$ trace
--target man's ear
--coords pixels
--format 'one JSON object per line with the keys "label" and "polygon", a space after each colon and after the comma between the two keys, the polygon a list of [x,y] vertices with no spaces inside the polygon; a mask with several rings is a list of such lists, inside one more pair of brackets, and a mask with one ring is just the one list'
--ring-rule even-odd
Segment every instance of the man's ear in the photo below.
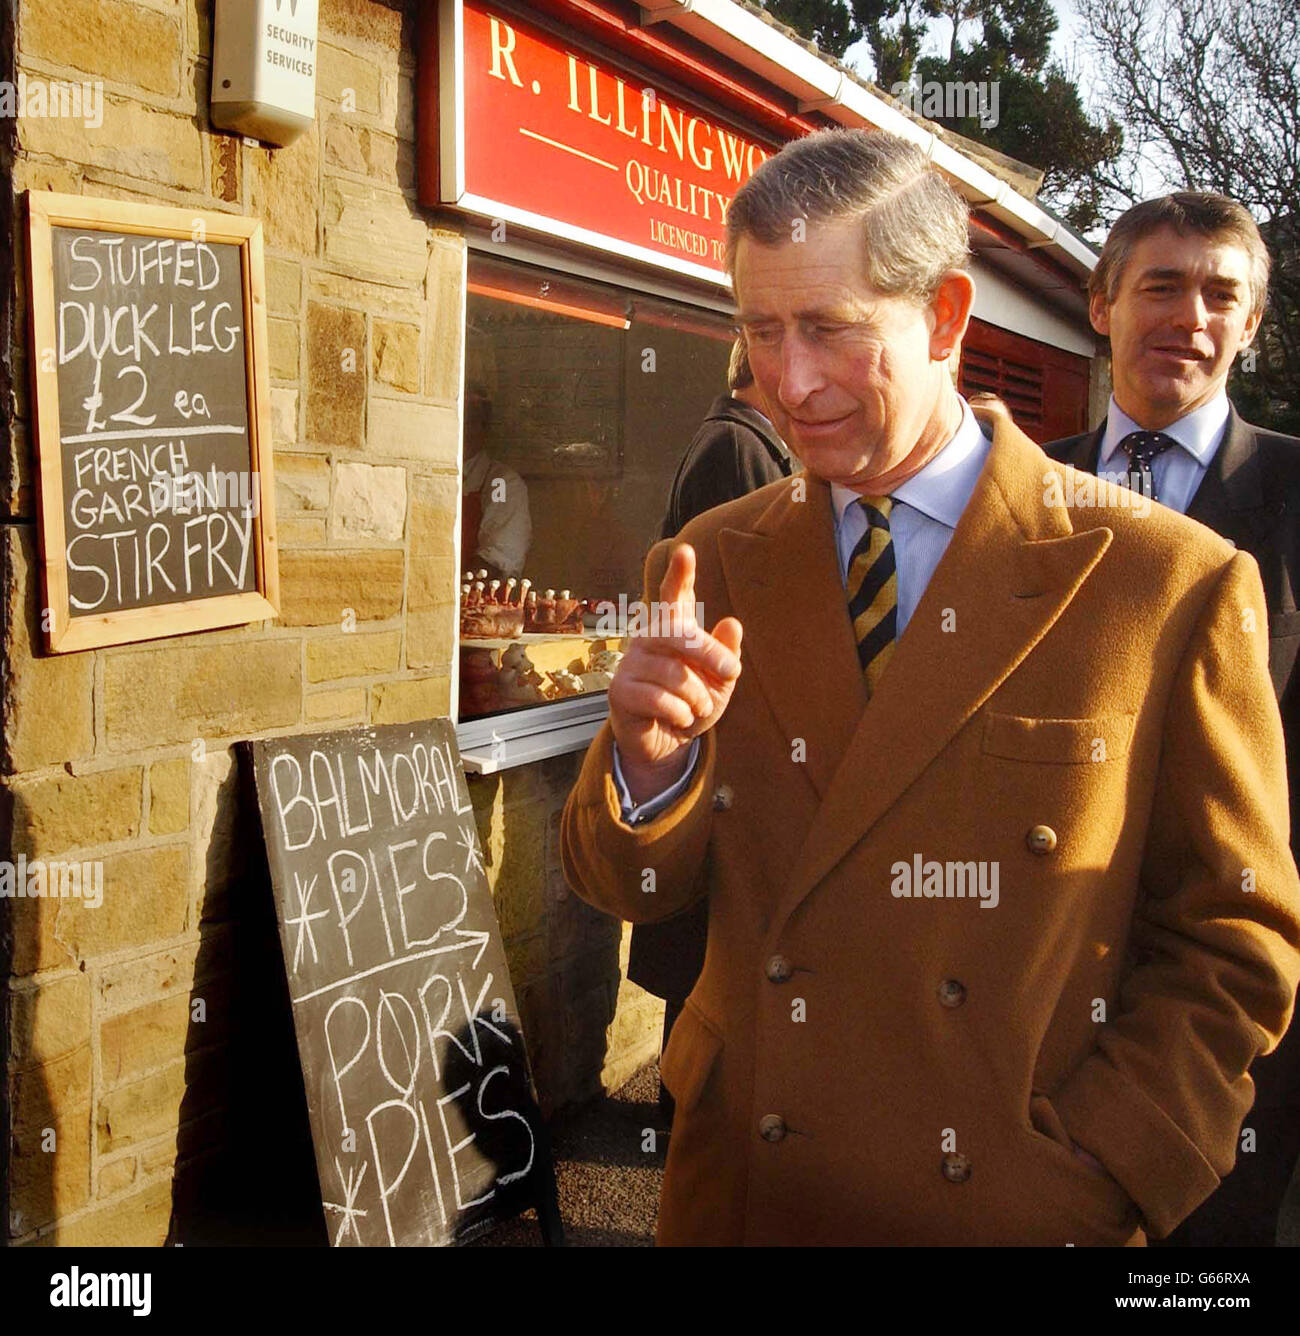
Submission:
{"label": "man's ear", "polygon": [[930,338],[930,356],[937,361],[957,354],[971,315],[975,289],[973,280],[967,271],[954,269],[944,273],[929,306],[932,322]]}
{"label": "man's ear", "polygon": [[1109,305],[1103,292],[1096,292],[1091,295],[1089,303],[1089,312],[1090,322],[1095,332],[1103,336],[1109,336]]}
{"label": "man's ear", "polygon": [[1246,322],[1239,347],[1239,351],[1243,351],[1250,346],[1254,339],[1262,319],[1262,309],[1253,313]]}

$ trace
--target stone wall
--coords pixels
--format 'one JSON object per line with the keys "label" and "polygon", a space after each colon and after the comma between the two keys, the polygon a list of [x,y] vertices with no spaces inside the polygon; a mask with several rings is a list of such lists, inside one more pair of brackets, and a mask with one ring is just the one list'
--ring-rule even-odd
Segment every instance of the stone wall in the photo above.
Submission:
{"label": "stone wall", "polygon": [[[103,862],[103,906],[33,898],[3,901],[9,959],[5,1007],[9,1238],[19,1242],[159,1244],[204,1166],[228,1151],[244,1064],[232,998],[249,990],[232,942],[265,905],[233,743],[250,735],[429,717],[448,712],[457,578],[453,536],[457,496],[465,243],[452,224],[421,211],[413,200],[415,0],[322,0],[316,125],[290,147],[276,150],[209,130],[210,0],[15,0],[10,64],[29,80],[103,80],[103,125],[56,118],[18,120],[8,205],[14,238],[7,434],[0,471],[0,599],[4,637],[3,818],[15,855]],[[42,653],[26,356],[23,193],[41,189],[250,214],[264,222],[282,611],[276,622],[54,657]],[[567,893],[558,869],[557,822],[578,758],[568,757],[471,784],[543,1108],[551,1112],[627,1075],[655,1053],[662,1006],[620,981],[621,930]]]}

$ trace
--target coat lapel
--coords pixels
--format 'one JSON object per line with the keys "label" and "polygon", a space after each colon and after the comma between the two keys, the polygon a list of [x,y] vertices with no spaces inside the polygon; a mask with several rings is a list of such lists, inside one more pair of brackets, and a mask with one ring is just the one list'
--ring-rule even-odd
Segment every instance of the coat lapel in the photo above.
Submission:
{"label": "coat lapel", "polygon": [[829,485],[805,474],[791,482],[751,530],[721,530],[718,545],[732,608],[744,627],[742,662],[755,678],[788,741],[803,740],[805,761],[796,767],[823,798],[866,702],[835,546],[833,509]]}
{"label": "coat lapel", "polygon": [[[823,730],[847,728],[852,733],[823,792],[823,801],[805,840],[775,924],[779,924],[901,796],[972,715],[1048,631],[1109,545],[1112,534],[1105,527],[1074,533],[1065,507],[1044,504],[1044,474],[1056,466],[1004,415],[994,415],[994,441],[984,469],[947,550],[897,646],[874,698],[862,709],[864,689],[859,679],[846,612],[843,628],[817,627],[827,652],[818,656],[818,682],[811,682],[806,668],[796,672],[794,652],[787,648],[783,661],[790,674],[779,684],[782,709],[800,717],[819,715]],[[845,693],[845,701],[811,710],[806,698],[821,687],[823,670],[832,675],[825,687]],[[955,630],[944,630],[944,610],[955,615]],[[850,666],[848,675],[831,668],[842,660]],[[755,630],[762,619],[755,608]]]}

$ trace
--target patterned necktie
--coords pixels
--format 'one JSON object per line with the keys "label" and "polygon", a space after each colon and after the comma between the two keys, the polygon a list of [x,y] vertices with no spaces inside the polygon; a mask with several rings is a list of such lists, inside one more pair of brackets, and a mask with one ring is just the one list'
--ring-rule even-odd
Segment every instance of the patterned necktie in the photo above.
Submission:
{"label": "patterned necktie", "polygon": [[1128,455],[1130,462],[1128,482],[1129,487],[1154,501],[1158,500],[1152,463],[1157,456],[1177,443],[1172,438],[1160,432],[1139,430],[1128,434],[1120,441],[1120,448]]}
{"label": "patterned necktie", "polygon": [[847,578],[850,617],[853,623],[860,664],[866,683],[869,698],[873,695],[894,649],[897,632],[897,585],[895,555],[889,522],[893,499],[886,497],[863,497],[859,502],[869,526],[851,553]]}

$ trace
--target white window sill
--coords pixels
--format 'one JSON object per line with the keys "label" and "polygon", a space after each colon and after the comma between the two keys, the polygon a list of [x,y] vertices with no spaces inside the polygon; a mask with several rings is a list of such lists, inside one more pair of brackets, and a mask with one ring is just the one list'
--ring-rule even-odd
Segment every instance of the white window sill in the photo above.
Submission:
{"label": "white window sill", "polygon": [[607,695],[603,692],[518,711],[514,713],[463,722],[455,727],[464,770],[468,773],[489,774],[563,754],[585,750],[608,714]]}

